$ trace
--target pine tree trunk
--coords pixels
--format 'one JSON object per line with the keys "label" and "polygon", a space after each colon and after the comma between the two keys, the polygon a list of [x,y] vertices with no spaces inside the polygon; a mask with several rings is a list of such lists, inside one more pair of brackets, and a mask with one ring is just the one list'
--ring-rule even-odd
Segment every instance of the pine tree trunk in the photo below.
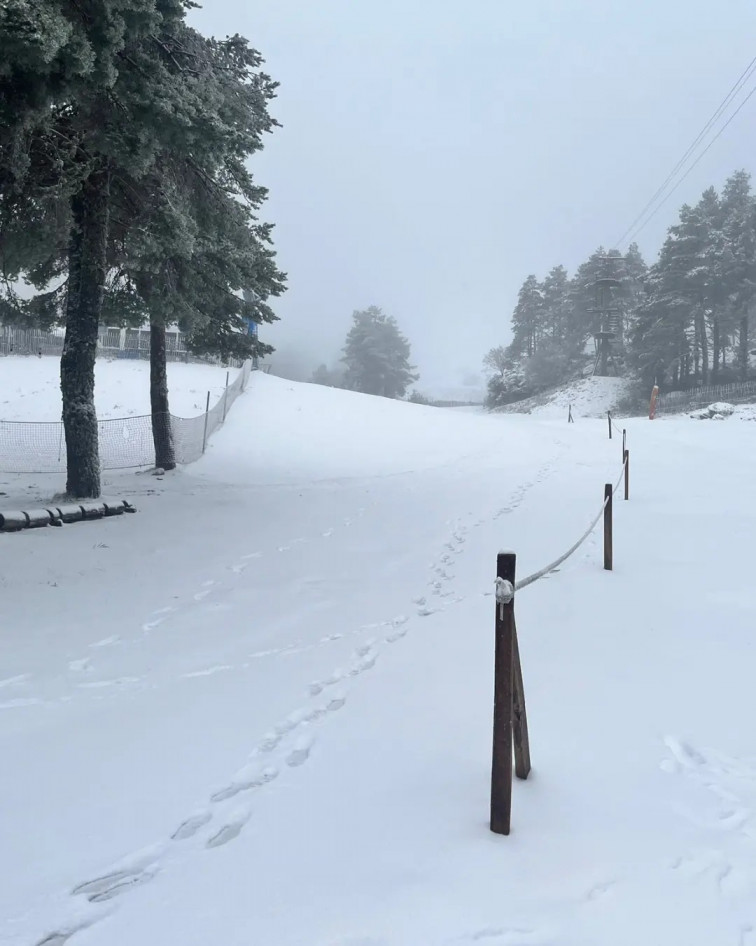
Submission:
{"label": "pine tree trunk", "polygon": [[748,339],[749,331],[749,322],[747,314],[740,320],[739,335],[739,361],[740,373],[742,380],[746,380],[747,376],[748,362],[748,351],[749,343]]}
{"label": "pine tree trunk", "polygon": [[155,450],[155,467],[170,471],[176,467],[174,444],[169,410],[166,351],[166,330],[163,324],[151,322],[150,327],[150,391],[153,439]]}
{"label": "pine tree trunk", "polygon": [[69,263],[65,338],[61,361],[61,388],[67,456],[67,495],[79,498],[98,498],[101,490],[97,416],[94,401],[94,376],[99,327],[106,273],[106,248],[109,219],[109,173],[105,167],[91,173],[72,200],[71,207],[73,221],[69,247]]}
{"label": "pine tree trunk", "polygon": [[693,371],[693,376],[695,380],[699,377],[700,369],[700,339],[697,324],[697,322],[694,333]]}
{"label": "pine tree trunk", "polygon": [[706,321],[703,310],[701,307],[698,314],[699,335],[700,339],[701,365],[701,370],[702,378],[705,384],[709,381],[709,354],[708,339],[706,327]]}
{"label": "pine tree trunk", "polygon": [[[712,339],[713,349],[712,376],[715,382],[718,376],[721,353],[720,325],[718,316],[714,316],[712,322]],[[705,321],[704,328],[705,330]]]}

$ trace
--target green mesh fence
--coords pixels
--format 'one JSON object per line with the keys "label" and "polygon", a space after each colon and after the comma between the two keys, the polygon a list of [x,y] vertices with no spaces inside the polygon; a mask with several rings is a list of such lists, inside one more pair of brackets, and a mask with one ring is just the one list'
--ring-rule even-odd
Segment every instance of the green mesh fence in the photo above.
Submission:
{"label": "green mesh fence", "polygon": [[[66,448],[62,422],[16,422],[0,421],[0,473],[53,473],[66,471]],[[114,470],[155,466],[155,450],[151,415],[144,415],[98,421],[100,462],[103,470]],[[221,426],[234,402],[246,387],[251,369],[251,362],[245,362],[235,380],[228,387],[220,399],[207,413],[189,419],[170,415],[170,426],[176,461],[181,464],[193,463],[201,456],[210,437]]]}

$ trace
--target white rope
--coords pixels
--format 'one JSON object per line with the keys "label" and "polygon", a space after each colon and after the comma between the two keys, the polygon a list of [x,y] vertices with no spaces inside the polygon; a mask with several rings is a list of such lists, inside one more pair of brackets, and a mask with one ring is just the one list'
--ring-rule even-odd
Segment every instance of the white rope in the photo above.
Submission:
{"label": "white rope", "polygon": [[626,459],[623,461],[621,473],[616,485],[615,486],[612,495],[616,494],[623,482],[625,477],[625,469],[627,461]]}
{"label": "white rope", "polygon": [[[602,504],[600,511],[580,539],[561,556],[551,563],[538,571],[515,583],[515,590],[518,591],[524,588],[551,573],[572,555],[583,544],[593,531],[603,515],[608,501],[608,497]],[[622,484],[625,472],[625,464],[623,461],[622,472],[612,495],[614,495]],[[497,593],[498,591],[498,582],[497,578]]]}

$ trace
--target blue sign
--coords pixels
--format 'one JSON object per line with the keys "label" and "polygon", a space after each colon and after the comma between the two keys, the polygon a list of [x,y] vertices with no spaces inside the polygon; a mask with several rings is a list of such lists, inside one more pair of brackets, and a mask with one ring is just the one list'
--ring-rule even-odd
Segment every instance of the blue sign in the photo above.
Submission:
{"label": "blue sign", "polygon": [[253,320],[254,319],[246,319],[248,330],[247,335],[256,337],[258,333],[258,323]]}

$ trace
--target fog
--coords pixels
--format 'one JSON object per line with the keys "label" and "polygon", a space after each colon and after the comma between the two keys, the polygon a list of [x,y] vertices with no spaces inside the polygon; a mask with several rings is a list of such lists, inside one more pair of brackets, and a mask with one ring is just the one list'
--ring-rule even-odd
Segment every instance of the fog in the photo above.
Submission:
{"label": "fog", "polygon": [[[282,84],[271,111],[282,124],[252,163],[256,180],[271,190],[262,216],[276,224],[275,239],[282,268],[289,273],[289,290],[275,305],[281,321],[260,334],[280,350],[270,358],[275,372],[305,378],[319,362],[335,363],[354,309],[376,304],[395,317],[410,341],[421,377],[417,388],[433,393],[478,372],[486,350],[507,340],[509,320],[520,284],[531,271],[541,276],[559,262],[572,270],[600,244],[612,245],[644,206],[753,56],[756,10],[753,0],[622,0],[533,0],[517,3],[501,0],[209,0],[191,18],[205,33],[246,35],[265,57],[267,72]],[[647,258],[654,256],[679,206],[740,167],[752,171],[756,144],[756,95],[637,239]]]}

